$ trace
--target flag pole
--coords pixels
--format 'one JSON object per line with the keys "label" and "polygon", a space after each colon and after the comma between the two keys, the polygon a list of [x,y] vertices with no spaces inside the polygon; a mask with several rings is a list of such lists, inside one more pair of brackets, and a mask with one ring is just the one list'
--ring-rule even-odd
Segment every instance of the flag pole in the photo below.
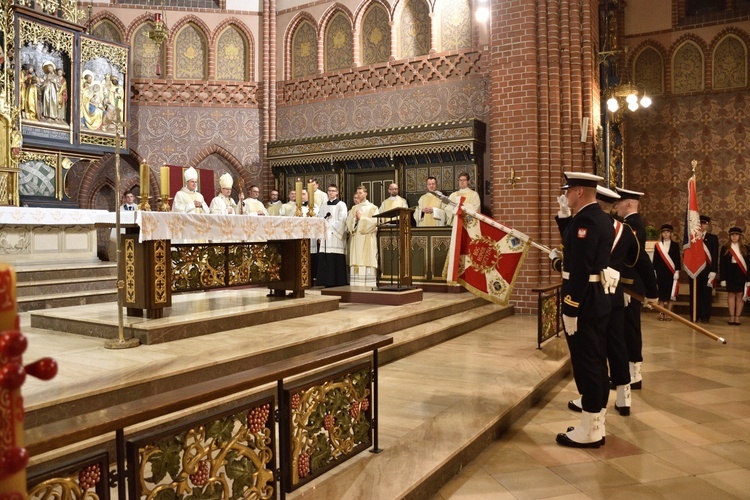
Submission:
{"label": "flag pole", "polygon": [[[552,249],[544,245],[535,242],[527,235],[514,229],[497,222],[493,219],[475,211],[473,208],[462,205],[462,211],[466,212],[469,215],[513,236],[514,236],[544,252],[551,253]],[[451,205],[456,208],[458,204],[439,191],[427,191],[431,194],[437,197],[446,204]]]}
{"label": "flag pole", "polygon": [[[712,339],[720,342],[723,344],[727,344],[725,339],[716,335],[705,329],[680,316],[668,309],[655,303],[650,303],[647,307],[655,310],[672,318],[698,332]],[[626,288],[623,290],[634,299],[643,303],[644,297]]]}

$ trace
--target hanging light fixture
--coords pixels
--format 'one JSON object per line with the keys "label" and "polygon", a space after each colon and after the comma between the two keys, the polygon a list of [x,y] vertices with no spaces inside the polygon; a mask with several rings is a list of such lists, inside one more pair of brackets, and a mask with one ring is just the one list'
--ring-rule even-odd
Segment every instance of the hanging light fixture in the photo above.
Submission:
{"label": "hanging light fixture", "polygon": [[607,107],[610,112],[615,113],[626,106],[631,112],[635,112],[640,108],[648,108],[652,102],[650,98],[636,86],[630,83],[623,83],[606,89],[605,94]]}
{"label": "hanging light fixture", "polygon": [[157,76],[161,76],[161,46],[168,36],[168,29],[166,23],[166,13],[164,10],[164,2],[162,1],[160,6],[162,10],[155,12],[152,16],[152,20],[154,24],[154,28],[148,32],[148,38],[156,45],[157,55],[156,68],[155,72]]}

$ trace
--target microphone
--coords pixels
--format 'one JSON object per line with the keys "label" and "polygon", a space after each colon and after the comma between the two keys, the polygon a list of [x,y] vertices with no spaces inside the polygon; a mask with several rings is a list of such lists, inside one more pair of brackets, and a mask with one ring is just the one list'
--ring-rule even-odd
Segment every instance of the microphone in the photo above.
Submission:
{"label": "microphone", "polygon": [[329,212],[325,215],[324,219],[327,219],[331,217],[331,213]]}

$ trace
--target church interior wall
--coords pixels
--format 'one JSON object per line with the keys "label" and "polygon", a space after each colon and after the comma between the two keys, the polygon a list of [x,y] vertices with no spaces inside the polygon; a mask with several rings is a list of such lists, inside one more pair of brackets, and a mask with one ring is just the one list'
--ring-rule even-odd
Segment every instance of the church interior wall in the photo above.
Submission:
{"label": "church interior wall", "polygon": [[[625,42],[630,48],[628,67],[635,70],[634,60],[644,47],[655,48],[663,61],[654,67],[656,81],[661,81],[662,94],[652,95],[653,103],[649,109],[626,114],[625,186],[646,192],[647,196],[643,198],[641,212],[649,225],[659,227],[664,223],[671,223],[679,236],[683,231],[685,205],[687,201],[687,181],[691,174],[691,160],[697,160],[696,176],[700,212],[712,217],[714,233],[718,235],[722,243],[727,240],[729,227],[737,225],[747,229],[750,222],[750,208],[747,204],[749,180],[747,173],[749,151],[746,138],[750,120],[749,68],[750,22],[746,16],[736,16],[723,22],[696,23],[672,27],[671,16],[669,29],[651,33],[647,24],[639,25],[640,31],[630,31]],[[629,2],[625,19],[640,19],[649,11]],[[693,56],[676,60],[675,55],[685,43],[693,43]],[[716,56],[716,47],[726,40],[726,36],[734,37],[732,49]],[[686,81],[675,81],[687,74],[694,80],[692,91]]]}

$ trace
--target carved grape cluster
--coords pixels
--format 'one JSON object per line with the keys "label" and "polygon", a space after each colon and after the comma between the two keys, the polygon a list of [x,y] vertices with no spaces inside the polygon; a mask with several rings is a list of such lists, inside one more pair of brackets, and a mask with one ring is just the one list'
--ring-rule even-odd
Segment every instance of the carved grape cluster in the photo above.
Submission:
{"label": "carved grape cluster", "polygon": [[330,431],[334,426],[335,420],[332,414],[326,414],[323,419],[324,427],[325,431]]}
{"label": "carved grape cluster", "polygon": [[299,393],[296,393],[292,395],[291,400],[291,406],[293,410],[297,410],[300,406],[301,398]]}
{"label": "carved grape cluster", "polygon": [[195,485],[200,487],[206,485],[208,481],[209,475],[209,463],[205,460],[198,463],[198,470],[193,474],[189,476],[190,481]]}
{"label": "carved grape cluster", "polygon": [[300,478],[306,477],[310,472],[310,459],[309,454],[303,453],[298,456],[298,473]]}
{"label": "carved grape cluster", "polygon": [[86,467],[79,472],[78,481],[80,486],[83,491],[85,491],[95,486],[99,481],[101,477],[101,473],[99,465],[95,464]]}
{"label": "carved grape cluster", "polygon": [[248,414],[248,427],[252,433],[256,433],[261,432],[266,426],[270,412],[270,404],[268,404],[252,409]]}
{"label": "carved grape cluster", "polygon": [[359,415],[360,411],[360,405],[355,402],[350,405],[349,409],[349,413],[352,419],[356,420]]}

